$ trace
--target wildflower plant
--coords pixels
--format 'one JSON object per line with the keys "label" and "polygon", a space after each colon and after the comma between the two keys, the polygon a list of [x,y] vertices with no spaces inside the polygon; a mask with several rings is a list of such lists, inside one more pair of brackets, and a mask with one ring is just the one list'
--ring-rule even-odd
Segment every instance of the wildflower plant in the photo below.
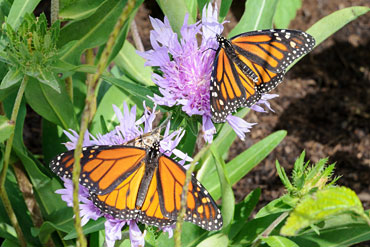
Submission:
{"label": "wildflower plant", "polygon": [[[251,108],[244,108],[227,118],[227,123],[214,125],[210,116],[209,89],[213,63],[218,45],[215,34],[222,34],[231,2],[223,0],[218,7],[211,1],[157,1],[165,18],[148,17],[153,28],[149,36],[151,47],[140,49],[140,38],[133,22],[135,15],[144,0],[91,0],[88,5],[73,1],[51,1],[51,24],[43,13],[35,18],[33,14],[39,1],[32,0],[22,3],[6,0],[1,3],[0,18],[2,23],[0,41],[0,162],[0,209],[0,234],[3,246],[171,246],[276,246],[276,241],[291,246],[305,246],[313,242],[321,246],[345,246],[369,240],[369,216],[352,190],[335,185],[336,178],[331,180],[335,165],[326,166],[326,159],[312,166],[304,162],[303,154],[297,161],[290,180],[279,164],[276,168],[288,193],[271,202],[250,217],[263,191],[256,189],[237,204],[231,187],[263,160],[288,134],[283,130],[274,132],[225,162],[234,139],[248,139],[254,123],[248,123],[247,113],[251,110],[273,114],[270,102],[278,99],[276,94],[266,94]],[[219,231],[206,231],[189,222],[184,223],[181,209],[175,225],[159,229],[134,220],[123,221],[106,214],[92,203],[89,190],[78,183],[82,148],[94,145],[122,145],[136,138],[142,139],[152,135],[162,116],[172,115],[160,136],[160,151],[188,169],[188,180],[193,169],[196,177],[220,205],[224,227]],[[258,0],[248,0],[241,21],[229,32],[230,36],[258,29],[282,28],[286,28],[300,6],[296,4],[288,5],[282,1],[264,4]],[[353,6],[338,11],[319,21],[307,31],[319,44],[346,24],[369,11],[369,7]],[[30,109],[43,120],[40,129],[42,144],[32,153],[23,141],[26,114]],[[68,150],[74,150],[73,179],[60,178],[51,172],[48,165],[52,158]],[[133,46],[127,39],[129,29],[135,41]]]}
{"label": "wildflower plant", "polygon": [[[181,105],[181,110],[189,116],[198,115],[202,116],[202,130],[205,141],[211,143],[216,132],[216,128],[211,120],[210,103],[210,89],[209,84],[211,77],[215,55],[218,45],[215,36],[221,34],[223,30],[223,23],[218,23],[218,13],[217,8],[213,8],[211,4],[203,8],[202,17],[200,21],[194,24],[188,24],[189,20],[189,15],[185,16],[184,22],[180,30],[181,39],[172,29],[167,17],[162,21],[158,19],[150,18],[153,28],[150,34],[150,38],[153,49],[143,52],[137,53],[147,60],[145,66],[153,66],[159,69],[161,73],[154,72],[152,76],[153,82],[158,85],[161,96],[154,94],[152,100],[158,104],[171,107],[177,105]],[[240,117],[230,116],[226,119],[239,137],[244,140],[245,135],[254,124],[248,123]],[[267,100],[275,97],[278,95],[267,95],[251,109],[261,112],[266,112],[259,104],[265,104],[271,110],[272,110]],[[201,35],[201,43],[198,45],[197,35]]]}
{"label": "wildflower plant", "polygon": [[[123,114],[117,106],[113,105],[114,110],[120,123],[111,131],[103,135],[99,134],[95,137],[88,132],[85,135],[83,145],[85,147],[99,145],[123,145],[152,131],[153,122],[155,119],[155,107],[152,113],[146,109],[144,104],[144,113],[142,117],[136,120],[136,106],[132,106],[131,111],[124,101],[123,108]],[[102,217],[106,219],[104,226],[106,234],[105,239],[107,246],[114,246],[115,241],[122,239],[122,229],[125,225],[129,226],[129,233],[132,246],[143,246],[145,242],[144,240],[145,234],[139,229],[135,220],[128,220],[114,219],[111,215],[104,213],[94,204],[90,198],[89,190],[85,187],[81,186],[79,192],[81,225],[85,225],[90,220],[96,220]],[[169,133],[170,121],[160,143],[161,145],[161,152],[166,152],[166,156],[174,152],[182,157],[177,157],[182,165],[187,161],[191,161],[190,157],[175,149],[184,134],[182,130],[176,131]],[[73,187],[72,180],[66,178],[62,178],[64,185],[64,189],[59,189],[55,192],[61,195],[62,200],[66,202],[68,207],[72,207],[73,203]],[[75,148],[78,139],[78,135],[75,131],[72,130],[63,132],[69,137],[69,141],[65,143],[66,148],[70,150]],[[171,238],[173,234],[173,226],[168,226],[160,229],[167,232]]]}

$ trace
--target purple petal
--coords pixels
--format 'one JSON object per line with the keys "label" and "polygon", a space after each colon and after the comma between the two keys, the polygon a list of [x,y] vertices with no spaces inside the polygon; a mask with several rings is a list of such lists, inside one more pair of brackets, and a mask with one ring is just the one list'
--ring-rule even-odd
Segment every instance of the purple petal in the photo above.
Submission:
{"label": "purple petal", "polygon": [[[203,9],[203,14],[202,21],[191,25],[187,24],[188,20],[188,14],[185,18],[180,31],[182,37],[179,43],[176,34],[172,31],[167,18],[162,22],[159,20],[151,18],[152,25],[154,29],[150,34],[150,37],[153,49],[149,51],[138,53],[147,60],[146,65],[158,66],[162,74],[153,73],[152,77],[153,81],[159,88],[161,95],[154,95],[151,99],[159,105],[165,105],[171,107],[175,105],[181,105],[181,109],[190,116],[195,115],[210,116],[210,97],[209,86],[215,54],[215,51],[209,48],[217,49],[218,45],[215,35],[221,33],[223,29],[223,25],[218,20],[217,9],[213,9],[211,5]],[[211,142],[215,133],[214,128],[211,124],[204,120],[208,125],[202,129],[205,131],[205,138],[207,142]],[[201,34],[202,41],[199,47],[197,39],[197,34]],[[173,58],[169,61],[170,56]]]}
{"label": "purple petal", "polygon": [[254,105],[251,107],[250,108],[255,111],[260,112],[268,112],[265,109],[260,106],[261,105],[265,105],[270,111],[274,112],[274,111],[271,107],[269,102],[267,101],[269,100],[279,96],[280,95],[274,94],[262,94],[262,96],[260,100]]}
{"label": "purple petal", "polygon": [[255,123],[249,123],[242,119],[241,118],[230,115],[226,118],[227,121],[234,130],[239,137],[240,139],[244,140],[245,136],[245,133],[249,132],[253,125],[257,124]]}
{"label": "purple petal", "polygon": [[202,117],[202,128],[205,141],[209,143],[212,143],[213,139],[213,135],[216,133],[216,129],[212,121],[210,116],[204,115]]}
{"label": "purple petal", "polygon": [[121,232],[123,227],[127,222],[128,221],[119,220],[109,217],[107,217],[107,219],[105,223],[105,241],[107,245],[107,247],[114,247],[114,244],[116,240],[120,240],[122,237],[122,232]]}
{"label": "purple petal", "polygon": [[173,231],[176,227],[176,224],[172,224],[174,225],[164,226],[166,227],[160,227],[160,228],[163,232],[167,232],[169,236],[168,238],[172,238],[173,236]]}
{"label": "purple petal", "polygon": [[142,233],[134,220],[131,220],[129,224],[130,227],[129,232],[131,244],[132,247],[141,247],[145,245],[145,241],[144,238],[146,234],[146,232]]}

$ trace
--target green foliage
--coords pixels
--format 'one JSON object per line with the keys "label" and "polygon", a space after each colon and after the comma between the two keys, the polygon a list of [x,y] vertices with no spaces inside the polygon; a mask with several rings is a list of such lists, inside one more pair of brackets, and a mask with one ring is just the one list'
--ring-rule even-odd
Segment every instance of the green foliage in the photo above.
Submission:
{"label": "green foliage", "polygon": [[5,116],[1,116],[0,114],[0,143],[2,143],[9,138],[11,134],[14,130],[14,123],[11,123],[9,119]]}
{"label": "green foliage", "polygon": [[273,21],[273,17],[276,10],[277,1],[273,0],[247,0],[245,6],[245,11],[239,22],[231,32],[230,30],[229,37],[231,37],[249,31],[257,30],[262,29],[268,29],[272,28]]}
{"label": "green foliage", "polygon": [[36,18],[30,14],[26,14],[23,21],[16,32],[9,23],[5,25],[5,33],[8,44],[5,51],[7,56],[2,58],[4,60],[9,64],[10,68],[8,74],[4,78],[1,84],[1,88],[5,89],[20,81],[24,74],[34,78],[60,92],[60,89],[57,80],[50,67],[55,61],[57,53],[56,47],[56,43],[59,37],[59,22],[55,22],[49,30],[45,14],[43,14]]}
{"label": "green foliage", "polygon": [[[185,14],[190,13],[188,21],[189,24],[195,23],[195,21],[194,16],[196,16],[196,12],[195,10],[195,15],[193,6],[195,5],[195,0],[157,0],[157,2],[164,14],[167,16],[171,26],[174,31],[180,36],[180,30],[183,25]],[[187,2],[193,2],[191,3],[185,3]]]}
{"label": "green foliage", "polygon": [[299,230],[312,225],[343,213],[348,213],[350,212],[362,217],[370,224],[370,217],[365,213],[361,202],[355,193],[355,192],[345,187],[328,187],[323,189],[322,189],[311,195],[307,195],[301,199],[290,215],[285,224],[281,230],[281,234],[289,236],[296,235]]}
{"label": "green foliage", "polygon": [[279,0],[276,9],[275,15],[273,20],[276,28],[280,28],[283,29],[288,28],[290,22],[296,17],[296,11],[302,7],[302,0]]}
{"label": "green foliage", "polygon": [[320,190],[335,183],[338,178],[335,178],[331,183],[327,184],[327,183],[331,178],[333,174],[334,164],[326,166],[327,159],[322,159],[316,164],[312,166],[309,166],[309,162],[304,163],[305,152],[302,152],[301,156],[295,162],[292,174],[292,182],[290,181],[285,172],[283,166],[282,168],[277,160],[276,163],[276,168],[280,178],[282,181],[288,192],[292,197],[296,197],[300,198],[308,194],[317,190]]}
{"label": "green foliage", "polygon": [[[51,158],[66,149],[63,145],[67,140],[63,131],[71,129],[78,131],[88,88],[85,82],[99,67],[99,58],[120,15],[129,0],[60,0],[59,19],[66,21],[61,29],[59,20],[50,26],[44,14],[35,18],[32,13],[41,0],[1,0],[0,5],[0,20],[4,23],[0,31],[0,108],[5,114],[0,117],[0,167],[3,168],[4,154],[4,144],[13,132],[14,138],[10,162],[24,165],[22,170],[33,186],[32,202],[40,208],[43,223],[37,228],[32,221],[33,212],[27,207],[13,169],[7,170],[5,187],[11,203],[29,246],[46,246],[50,240],[56,246],[75,246],[77,234],[73,222],[73,212],[55,191],[62,188],[62,183],[50,170],[47,165]],[[333,178],[334,164],[327,165],[327,159],[323,159],[313,165],[304,161],[304,151],[295,163],[291,176],[276,161],[276,169],[286,189],[287,193],[254,212],[263,191],[259,188],[252,191],[239,203],[235,203],[232,187],[268,156],[288,133],[283,130],[277,131],[257,142],[230,159],[229,151],[237,136],[229,124],[216,124],[217,133],[211,145],[198,145],[198,134],[202,132],[202,117],[185,115],[180,106],[157,106],[157,110],[164,114],[172,114],[171,129],[185,128],[186,133],[178,148],[190,156],[196,151],[197,177],[215,200],[221,199],[221,209],[225,227],[219,232],[208,232],[188,222],[183,223],[182,246],[290,246],[349,246],[370,239],[369,212],[364,210],[359,199],[350,188],[333,186],[338,178]],[[102,73],[96,92],[96,105],[95,114],[88,129],[93,135],[113,130],[119,122],[112,107],[112,103],[122,110],[122,103],[126,102],[130,106],[137,105],[137,115],[144,113],[143,100],[147,107],[153,108],[155,104],[147,98],[161,92],[152,80],[152,72],[162,74],[157,68],[146,67],[144,59],[138,55],[133,45],[126,40],[130,25],[143,0],[138,0],[119,31],[108,60],[115,63]],[[232,36],[255,29],[287,28],[301,6],[301,0],[247,0],[241,20],[228,35]],[[156,0],[180,39],[180,30],[184,22],[185,15],[189,13],[188,24],[196,23],[209,0]],[[353,6],[335,12],[315,23],[308,31],[316,40],[317,45],[348,23],[369,12],[369,7]],[[27,105],[42,118],[42,153],[33,154],[25,145],[23,139]],[[4,239],[1,246],[19,246],[18,238],[1,201],[0,206],[0,237]],[[88,236],[90,246],[95,247],[104,245],[104,217],[96,221],[91,220],[82,228]],[[174,246],[174,240],[155,227],[146,227],[146,246]],[[26,77],[30,77],[19,110],[16,123],[9,121],[20,81]],[[221,0],[218,21],[224,20],[231,6],[232,0]],[[130,246],[129,231],[125,226],[122,233],[122,240],[116,242],[116,246]],[[92,64],[87,64],[84,53],[89,48],[98,51]],[[244,108],[235,114],[240,117],[245,117],[250,109]],[[139,227],[144,231],[144,224]]]}
{"label": "green foliage", "polygon": [[266,238],[263,238],[262,240],[267,243],[268,246],[273,247],[299,247],[296,243],[292,241],[287,238],[279,236],[270,236]]}

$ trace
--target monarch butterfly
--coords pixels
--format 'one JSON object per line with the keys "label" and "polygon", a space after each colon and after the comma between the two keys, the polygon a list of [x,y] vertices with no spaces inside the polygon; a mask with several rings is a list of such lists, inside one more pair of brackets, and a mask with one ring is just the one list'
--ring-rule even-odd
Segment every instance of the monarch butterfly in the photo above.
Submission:
{"label": "monarch butterfly", "polygon": [[[155,141],[150,148],[123,145],[107,146],[96,146],[84,147],[81,156],[81,167],[80,184],[89,189],[91,198],[94,204],[104,212],[122,220],[130,220],[135,219],[143,223],[160,227],[170,225],[175,223],[180,207],[181,196],[186,175],[186,170],[179,164],[159,151],[159,142]],[[191,222],[207,230],[219,230],[222,226],[222,217],[219,209],[207,190],[192,176],[188,189],[185,221]],[[74,149],[55,157],[50,163],[50,169],[60,177],[72,178],[72,171],[74,160]]]}
{"label": "monarch butterfly", "polygon": [[225,122],[227,116],[234,112],[241,107],[249,107],[256,103],[261,97],[261,93],[265,93],[270,91],[276,87],[282,80],[285,73],[285,69],[296,59],[311,51],[315,44],[314,38],[310,35],[302,31],[277,29],[261,30],[244,33],[234,37],[229,40],[221,36],[217,35],[217,39],[219,46],[217,50],[212,72],[210,86],[210,97],[212,120],[216,123]]}

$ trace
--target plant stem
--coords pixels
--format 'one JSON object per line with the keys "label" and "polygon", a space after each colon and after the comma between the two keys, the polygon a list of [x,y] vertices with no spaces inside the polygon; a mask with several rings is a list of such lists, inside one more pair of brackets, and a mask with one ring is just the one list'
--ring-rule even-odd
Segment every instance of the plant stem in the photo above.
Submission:
{"label": "plant stem", "polygon": [[259,245],[261,241],[261,237],[265,237],[269,236],[269,235],[284,219],[289,215],[290,211],[287,211],[283,213],[268,226],[253,242],[252,247],[254,247],[259,246]]}
{"label": "plant stem", "polygon": [[51,0],[51,24],[52,24],[58,20],[59,12],[59,0]]}
{"label": "plant stem", "polygon": [[70,76],[65,79],[66,90],[70,98],[72,103],[73,103],[73,84],[72,77]]}
{"label": "plant stem", "polygon": [[[5,183],[9,162],[14,136],[14,131],[10,136],[6,143],[5,151],[4,156],[4,162],[0,177],[0,195],[4,205],[4,207],[17,234],[21,246],[27,246],[26,240],[24,238],[23,234],[9,200],[5,187]],[[21,102],[28,80],[28,76],[24,76],[16,97],[11,117],[10,122],[16,126],[16,121],[18,114],[19,109]]]}
{"label": "plant stem", "polygon": [[[39,206],[34,195],[34,193],[32,185],[27,176],[22,168],[22,163],[18,162],[17,162],[13,164],[14,173],[17,180],[17,183],[21,192],[26,205],[29,212],[30,212],[30,216],[34,226],[38,228],[42,227],[43,221],[42,214]],[[51,247],[55,246],[50,237],[47,242],[43,245],[46,247]],[[39,237],[40,241],[42,241],[40,234]]]}
{"label": "plant stem", "polygon": [[139,34],[137,26],[135,20],[133,20],[131,24],[131,30],[133,39],[137,50],[143,52],[144,52],[144,49],[142,41]]}
{"label": "plant stem", "polygon": [[105,70],[108,64],[108,60],[113,48],[114,43],[125,21],[128,17],[135,5],[136,0],[129,0],[127,3],[112,32],[110,35],[105,48],[102,54],[98,64],[96,73],[92,76],[90,80],[87,80],[87,94],[85,102],[85,107],[83,111],[82,116],[80,128],[79,137],[74,154],[73,177],[72,176],[73,184],[73,208],[75,216],[75,226],[78,237],[77,240],[77,246],[84,247],[87,245],[85,236],[84,236],[80,222],[81,220],[79,213],[79,203],[78,199],[79,183],[79,178],[81,170],[80,161],[81,156],[84,137],[86,131],[88,126],[89,121],[92,117],[91,111],[93,110],[92,108],[95,98],[95,91],[100,77]]}
{"label": "plant stem", "polygon": [[184,183],[182,192],[181,197],[181,201],[179,213],[177,217],[176,227],[174,235],[175,245],[175,247],[181,247],[181,236],[183,220],[185,215],[186,208],[187,194],[189,185],[190,181],[191,180],[193,171],[194,171],[195,165],[198,161],[209,148],[209,145],[207,145],[207,148],[203,148],[194,158],[194,159],[191,163],[189,168],[186,173],[185,183]]}

